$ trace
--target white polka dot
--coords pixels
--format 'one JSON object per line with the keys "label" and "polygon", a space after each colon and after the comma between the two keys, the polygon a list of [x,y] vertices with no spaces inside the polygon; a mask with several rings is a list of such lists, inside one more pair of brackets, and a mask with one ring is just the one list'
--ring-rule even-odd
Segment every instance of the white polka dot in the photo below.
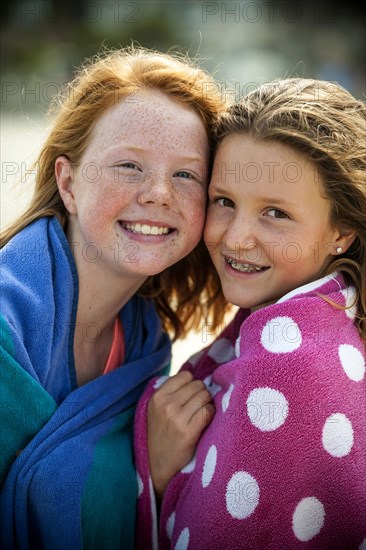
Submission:
{"label": "white polka dot", "polygon": [[181,471],[181,473],[190,473],[194,470],[196,462],[196,454],[195,454],[192,459]]}
{"label": "white polka dot", "polygon": [[222,387],[214,382],[213,380],[212,382],[212,376],[208,376],[203,381],[208,391],[211,395],[213,398],[222,388]]}
{"label": "white polka dot", "polygon": [[331,455],[335,457],[342,457],[348,455],[352,448],[354,440],[353,435],[353,428],[351,423],[347,416],[341,413],[335,413],[328,417],[323,427],[322,434],[322,443],[325,450]]}
{"label": "white polka dot", "polygon": [[292,318],[284,316],[285,317],[276,317],[267,322],[262,331],[261,338],[261,343],[266,350],[273,353],[286,353],[291,352],[299,348],[302,341],[302,337],[300,329],[296,322]]}
{"label": "white polka dot", "polygon": [[204,488],[209,485],[215,472],[217,457],[217,449],[215,445],[212,445],[209,450],[206,457],[202,473],[202,485]]}
{"label": "white polka dot", "polygon": [[259,501],[259,487],[257,481],[249,474],[247,472],[239,471],[233,475],[227,485],[226,492],[226,505],[228,513],[233,517],[239,519],[244,519],[250,516],[254,511],[258,505]]}
{"label": "white polka dot", "polygon": [[229,406],[231,395],[234,389],[234,384],[230,384],[230,386],[229,388],[223,396],[222,399],[222,409],[225,413]]}
{"label": "white polka dot", "polygon": [[235,355],[238,359],[240,356],[240,346],[241,336],[240,336],[236,339],[235,346]]}
{"label": "white polka dot", "polygon": [[343,368],[348,377],[352,380],[358,382],[364,379],[365,372],[365,360],[361,352],[356,348],[352,345],[346,344],[341,344],[338,350],[338,354]]}
{"label": "white polka dot", "polygon": [[168,538],[171,539],[172,537],[175,521],[175,512],[173,512],[169,517],[166,524],[166,530]]}
{"label": "white polka dot", "polygon": [[215,360],[218,364],[224,363],[229,361],[235,357],[235,352],[234,348],[232,344],[228,339],[224,338],[220,338],[213,343],[209,350],[207,355]]}
{"label": "white polka dot", "polygon": [[175,550],[187,550],[189,541],[189,530],[186,526],[182,531],[179,537],[175,546]]}
{"label": "white polka dot", "polygon": [[360,545],[358,550],[366,550],[366,537]]}
{"label": "white polka dot", "polygon": [[309,541],[318,534],[323,526],[324,522],[325,513],[323,504],[315,497],[306,497],[299,502],[295,509],[292,521],[293,531],[297,539],[303,542]]}
{"label": "white polka dot", "polygon": [[204,378],[203,382],[207,388],[211,383],[212,381],[212,375],[210,375]]}
{"label": "white polka dot", "polygon": [[283,425],[288,415],[288,403],[284,395],[280,391],[267,387],[262,388],[257,388],[251,391],[246,402],[247,406],[247,413],[253,425],[262,431],[273,431]]}
{"label": "white polka dot", "polygon": [[157,389],[170,377],[166,376],[160,376],[156,381],[153,386],[156,390]]}
{"label": "white polka dot", "polygon": [[193,366],[194,366],[198,363],[199,359],[203,356],[204,352],[204,350],[201,350],[189,358],[189,363]]}
{"label": "white polka dot", "polygon": [[144,485],[142,480],[139,474],[137,472],[137,478],[138,494],[138,498],[140,497],[144,489]]}
{"label": "white polka dot", "polygon": [[348,317],[353,320],[356,317],[357,309],[355,301],[356,299],[356,293],[355,288],[352,286],[342,290],[342,293],[344,297],[345,301],[345,305],[347,309],[345,309],[345,312]]}

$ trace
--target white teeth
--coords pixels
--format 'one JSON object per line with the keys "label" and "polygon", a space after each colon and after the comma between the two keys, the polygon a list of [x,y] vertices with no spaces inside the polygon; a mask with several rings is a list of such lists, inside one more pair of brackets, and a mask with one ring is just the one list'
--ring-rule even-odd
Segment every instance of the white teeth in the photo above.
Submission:
{"label": "white teeth", "polygon": [[264,269],[263,267],[255,266],[251,264],[247,264],[235,262],[234,260],[227,258],[226,259],[227,263],[229,263],[233,269],[237,270],[241,272],[256,272],[260,271]]}
{"label": "white teeth", "polygon": [[164,235],[169,233],[169,229],[168,227],[164,227],[152,226],[145,224],[135,223],[137,224],[123,224],[123,225],[127,230],[132,232],[135,233],[146,235]]}

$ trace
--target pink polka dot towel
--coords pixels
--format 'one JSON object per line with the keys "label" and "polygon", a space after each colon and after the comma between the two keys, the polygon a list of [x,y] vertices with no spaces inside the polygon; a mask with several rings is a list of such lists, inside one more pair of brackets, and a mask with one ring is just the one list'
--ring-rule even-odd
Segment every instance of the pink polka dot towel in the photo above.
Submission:
{"label": "pink polka dot towel", "polygon": [[139,485],[137,544],[139,549],[214,550],[294,550],[298,549],[325,550],[366,550],[366,413],[365,350],[353,323],[354,309],[338,309],[323,299],[321,295],[342,306],[353,304],[353,290],[345,287],[342,277],[329,276],[291,292],[277,303],[252,313],[241,311],[218,339],[184,366],[205,382],[214,399],[216,414],[200,441],[194,458],[170,483],[164,497],[158,526],[154,495],[149,475],[146,445],[146,406],[150,395],[161,381],[153,380],[140,402],[136,417],[135,451]]}

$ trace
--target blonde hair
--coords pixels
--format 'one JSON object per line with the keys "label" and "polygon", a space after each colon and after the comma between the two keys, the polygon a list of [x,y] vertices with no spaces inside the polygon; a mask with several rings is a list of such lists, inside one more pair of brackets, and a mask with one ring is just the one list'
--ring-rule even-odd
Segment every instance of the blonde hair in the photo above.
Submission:
{"label": "blonde hair", "polygon": [[[77,165],[88,144],[89,137],[97,121],[109,107],[140,89],[158,89],[199,114],[205,126],[211,146],[214,126],[220,114],[226,106],[221,96],[219,87],[212,77],[192,60],[180,54],[165,54],[139,47],[133,46],[115,50],[105,50],[82,65],[73,81],[69,84],[64,97],[58,97],[50,112],[56,112],[53,128],[43,146],[35,163],[36,173],[35,191],[31,203],[25,212],[1,234],[1,246],[5,245],[12,237],[35,220],[47,216],[56,216],[65,230],[67,226],[68,215],[58,190],[55,175],[55,160],[61,155],[67,156],[72,165]],[[202,239],[197,247],[188,256],[158,275],[149,278],[141,288],[139,293],[154,300],[164,326],[174,338],[185,335],[190,328],[198,328],[201,321],[209,319],[216,327],[221,322],[228,306],[220,287],[220,282]]]}
{"label": "blonde hair", "polygon": [[234,134],[250,134],[254,139],[264,141],[276,141],[293,148],[308,158],[319,171],[323,185],[325,197],[331,201],[331,223],[340,227],[355,230],[357,237],[346,253],[331,258],[324,268],[323,276],[335,271],[341,272],[347,283],[354,286],[356,290],[356,323],[362,339],[366,342],[366,142],[365,138],[366,118],[365,103],[356,99],[342,87],[333,83],[313,79],[289,78],[262,85],[231,107],[221,118],[216,131],[217,142],[221,142],[226,136]]}

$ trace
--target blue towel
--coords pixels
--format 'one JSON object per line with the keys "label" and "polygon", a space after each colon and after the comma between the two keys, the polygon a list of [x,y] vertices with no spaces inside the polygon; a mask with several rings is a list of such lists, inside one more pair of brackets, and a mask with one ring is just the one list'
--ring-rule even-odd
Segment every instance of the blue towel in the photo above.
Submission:
{"label": "blue towel", "polygon": [[132,427],[135,405],[149,379],[153,376],[167,373],[171,357],[171,347],[168,337],[164,332],[152,302],[135,295],[125,306],[120,314],[124,329],[126,357],[123,366],[78,388],[73,357],[73,342],[78,292],[77,272],[65,234],[56,218],[43,218],[31,224],[12,239],[1,251],[1,329],[0,333],[1,381],[1,455],[0,472],[2,488],[0,500],[0,534],[3,548],[62,550],[106,548],[127,550],[134,547],[134,528],[137,487],[132,448]]}

